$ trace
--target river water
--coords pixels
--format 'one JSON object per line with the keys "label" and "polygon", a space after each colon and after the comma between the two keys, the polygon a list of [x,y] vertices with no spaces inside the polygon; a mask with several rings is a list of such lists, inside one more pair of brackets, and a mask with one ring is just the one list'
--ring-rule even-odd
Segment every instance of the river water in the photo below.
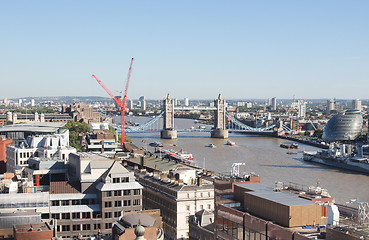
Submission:
{"label": "river water", "polygon": [[[227,140],[210,138],[210,133],[192,133],[178,134],[178,139],[172,140],[160,139],[160,132],[154,132],[150,133],[127,133],[136,145],[147,148],[153,151],[154,149],[148,145],[150,142],[159,141],[163,143],[165,148],[185,151],[193,154],[196,165],[219,173],[224,172],[230,172],[232,163],[243,162],[247,165],[240,168],[242,172],[247,173],[253,172],[261,176],[261,182],[266,185],[273,187],[276,181],[281,181],[285,183],[294,183],[309,186],[316,186],[317,182],[321,188],[325,188],[338,203],[344,203],[352,199],[369,202],[369,176],[345,170],[330,167],[318,164],[309,163],[302,160],[302,151],[317,151],[321,149],[308,145],[300,144],[300,149],[294,150],[281,148],[279,144],[288,142],[287,140],[277,138],[253,135],[236,134],[230,133],[229,139],[235,142],[237,146],[232,146],[226,145]],[[192,127],[197,128],[201,125],[189,119],[175,119],[175,123],[176,129],[188,129]],[[126,121],[134,121],[138,123],[142,123],[147,122],[151,118],[143,117],[128,117]],[[152,127],[154,129],[163,127],[161,120]],[[205,147],[211,143],[215,144],[216,148]],[[287,152],[296,152],[297,154],[287,154]],[[202,125],[208,129],[212,126]]]}

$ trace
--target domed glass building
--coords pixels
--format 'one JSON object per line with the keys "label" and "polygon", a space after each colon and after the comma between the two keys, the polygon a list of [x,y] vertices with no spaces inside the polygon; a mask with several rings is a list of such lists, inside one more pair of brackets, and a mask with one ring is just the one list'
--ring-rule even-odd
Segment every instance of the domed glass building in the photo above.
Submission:
{"label": "domed glass building", "polygon": [[360,134],[362,129],[363,118],[361,112],[358,110],[347,110],[334,115],[330,118],[325,127],[323,133],[323,139],[330,140],[353,140],[357,138]]}

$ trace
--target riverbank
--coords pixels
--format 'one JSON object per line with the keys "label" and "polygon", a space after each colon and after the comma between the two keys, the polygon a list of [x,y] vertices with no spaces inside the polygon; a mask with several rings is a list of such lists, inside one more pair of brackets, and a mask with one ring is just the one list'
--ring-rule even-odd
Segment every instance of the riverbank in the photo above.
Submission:
{"label": "riverbank", "polygon": [[319,143],[310,141],[308,140],[296,137],[288,136],[278,136],[278,138],[280,138],[290,140],[296,142],[302,143],[308,145],[309,145],[320,148],[324,149],[328,149],[329,147],[329,145]]}

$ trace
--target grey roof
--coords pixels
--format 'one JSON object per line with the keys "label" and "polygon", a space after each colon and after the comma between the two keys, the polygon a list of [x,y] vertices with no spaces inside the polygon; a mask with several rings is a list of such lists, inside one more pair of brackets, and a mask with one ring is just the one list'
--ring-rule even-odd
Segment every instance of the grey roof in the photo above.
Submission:
{"label": "grey roof", "polygon": [[100,190],[101,191],[109,191],[120,190],[139,189],[143,189],[143,187],[138,182],[134,182],[116,183],[105,183],[101,182],[96,185],[96,189]]}
{"label": "grey roof", "polygon": [[130,213],[132,214],[127,214],[123,216],[120,220],[124,225],[129,225],[132,227],[140,224],[143,226],[147,227],[154,226],[156,221],[155,218],[149,215],[140,213]]}
{"label": "grey roof", "polygon": [[50,206],[50,213],[63,213],[80,212],[92,212],[101,211],[101,206],[98,204],[92,204],[90,205],[78,205],[60,206]]}
{"label": "grey roof", "polygon": [[[238,184],[237,186],[244,188],[248,195],[249,194],[258,197],[270,200],[271,201],[279,203],[283,205],[290,206],[312,205],[315,204],[314,202],[300,198],[299,199],[298,195],[287,192],[279,191],[274,191],[273,188],[264,185],[259,183],[250,183],[246,184]],[[252,191],[246,191],[248,190],[246,189],[250,190]]]}
{"label": "grey roof", "polygon": [[56,122],[45,122],[43,123],[33,123],[19,124],[7,125],[0,127],[0,132],[35,132],[52,133],[56,132],[58,129],[63,127],[66,123]]}

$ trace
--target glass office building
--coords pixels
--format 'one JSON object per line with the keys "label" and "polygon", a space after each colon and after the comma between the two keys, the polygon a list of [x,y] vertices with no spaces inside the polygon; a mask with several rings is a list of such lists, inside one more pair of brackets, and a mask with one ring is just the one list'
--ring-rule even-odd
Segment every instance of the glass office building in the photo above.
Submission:
{"label": "glass office building", "polygon": [[362,129],[363,119],[361,112],[358,110],[347,110],[334,115],[330,118],[325,127],[323,133],[323,139],[330,140],[353,140],[357,138],[360,134]]}

